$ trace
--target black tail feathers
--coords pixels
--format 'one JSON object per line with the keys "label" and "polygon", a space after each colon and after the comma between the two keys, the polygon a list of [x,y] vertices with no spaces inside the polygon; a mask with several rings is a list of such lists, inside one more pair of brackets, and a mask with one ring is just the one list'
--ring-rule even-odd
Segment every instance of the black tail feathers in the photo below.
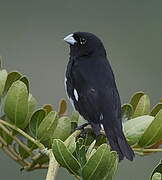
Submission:
{"label": "black tail feathers", "polygon": [[134,156],[135,156],[133,151],[127,142],[127,141],[122,131],[120,131],[116,132],[111,129],[107,130],[105,130],[106,135],[108,139],[110,145],[113,150],[117,151],[117,152],[119,156],[119,161],[123,160],[125,156],[128,160],[133,161]]}

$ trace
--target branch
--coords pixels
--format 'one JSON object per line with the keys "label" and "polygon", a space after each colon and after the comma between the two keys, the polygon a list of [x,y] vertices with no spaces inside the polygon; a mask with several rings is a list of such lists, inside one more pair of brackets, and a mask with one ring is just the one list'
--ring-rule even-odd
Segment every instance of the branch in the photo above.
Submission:
{"label": "branch", "polygon": [[[45,148],[45,146],[37,140],[30,136],[22,130],[17,127],[16,126],[9,123],[5,121],[0,119],[0,124],[2,128],[2,124],[7,126],[18,132],[23,136],[32,142],[37,145],[40,150],[44,150]],[[29,149],[30,151],[30,148]]]}
{"label": "branch", "polygon": [[50,158],[49,163],[48,172],[47,173],[46,180],[55,180],[56,176],[58,171],[59,165],[56,160],[53,154],[52,149],[50,149],[48,153],[49,153],[49,160]]}
{"label": "branch", "polygon": [[29,153],[31,157],[35,155],[32,153],[30,148],[27,148],[29,147],[25,144],[15,136],[14,137],[11,131],[10,131],[4,126],[0,123],[0,128],[5,132],[14,140],[27,152]]}
{"label": "branch", "polygon": [[[48,155],[50,160],[49,161],[48,174],[47,172],[46,180],[55,180],[58,170],[59,166],[58,162],[56,160],[52,151],[52,149],[49,150],[47,155]],[[76,137],[80,135],[81,131],[82,130],[77,130],[75,131],[66,139],[64,143],[65,143],[66,146],[68,146],[71,140],[71,137]],[[79,179],[78,177],[75,178]]]}
{"label": "branch", "polygon": [[1,137],[0,136],[0,141],[2,144],[2,150],[12,159],[18,163],[22,166],[24,167],[25,166],[29,166],[30,163],[22,159],[14,150],[11,146],[8,146],[4,139]]}

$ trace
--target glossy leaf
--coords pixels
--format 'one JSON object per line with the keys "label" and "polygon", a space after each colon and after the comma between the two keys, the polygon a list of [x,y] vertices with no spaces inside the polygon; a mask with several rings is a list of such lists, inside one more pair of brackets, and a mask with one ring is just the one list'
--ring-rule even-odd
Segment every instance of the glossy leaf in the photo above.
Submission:
{"label": "glossy leaf", "polygon": [[86,160],[86,151],[84,143],[84,139],[83,138],[79,138],[76,143],[76,148],[73,154],[77,159],[79,163],[81,166],[82,168],[84,166],[87,161]]}
{"label": "glossy leaf", "polygon": [[88,161],[83,168],[82,172],[83,180],[95,180],[93,179],[99,180],[97,179],[103,180],[107,174],[110,167],[109,164],[110,166],[111,155],[110,150],[107,144],[102,144],[97,150],[91,157]]}
{"label": "glossy leaf", "polygon": [[0,70],[0,98],[2,96],[5,86],[5,85],[7,78],[7,72],[4,68],[3,70]]}
{"label": "glossy leaf", "polygon": [[93,155],[97,150],[96,149],[92,149],[92,150],[88,158],[87,157],[87,161],[92,157],[90,156],[94,156]]}
{"label": "glossy leaf", "polygon": [[28,111],[25,121],[22,125],[21,128],[24,128],[22,129],[26,128],[29,123],[31,119],[31,117],[34,111],[37,104],[37,103],[36,99],[31,95],[33,94],[29,94],[28,101]]}
{"label": "glossy leaf", "polygon": [[11,86],[12,84],[13,83],[21,78],[23,76],[19,73],[21,72],[14,71],[12,72],[11,72],[8,74],[6,82],[4,91],[5,91],[6,94],[8,90]]}
{"label": "glossy leaf", "polygon": [[150,113],[151,116],[156,116],[156,115],[162,108],[162,103],[161,102],[159,103],[156,105],[155,104],[155,108],[154,106]]}
{"label": "glossy leaf", "polygon": [[69,118],[67,117],[62,117],[58,119],[58,122],[56,127],[54,131],[53,137],[51,138],[58,139],[62,139],[60,140],[65,141],[68,136],[70,135],[71,129],[71,122]]}
{"label": "glossy leaf", "polygon": [[26,83],[27,90],[28,88],[28,94],[29,92],[29,82],[26,76],[23,76],[20,78],[20,82],[21,80],[25,85]]}
{"label": "glossy leaf", "polygon": [[37,137],[37,134],[38,128],[43,119],[45,118],[46,114],[45,110],[44,109],[40,109],[36,111],[35,111],[31,118],[30,125],[29,123],[29,128],[30,132],[33,137]]}
{"label": "glossy leaf", "polygon": [[138,146],[145,147],[149,146],[161,140],[162,138],[162,110],[160,110],[155,117],[155,118],[146,130],[145,132],[140,139],[138,144],[140,145]]}
{"label": "glossy leaf", "polygon": [[28,111],[27,118],[25,118],[30,120],[31,117],[36,107],[37,103],[36,99],[31,95],[33,94],[29,94],[28,101]]}
{"label": "glossy leaf", "polygon": [[78,123],[79,115],[80,114],[76,111],[73,111],[70,119],[71,119],[71,122],[75,122]]}
{"label": "glossy leaf", "polygon": [[75,151],[76,147],[76,141],[75,143],[76,139],[74,136],[71,136],[71,138],[69,142],[66,146],[71,153],[73,153]]}
{"label": "glossy leaf", "polygon": [[71,130],[74,131],[75,131],[75,130],[77,127],[78,126],[79,114],[77,111],[73,111],[71,117],[70,116],[71,122]]}
{"label": "glossy leaf", "polygon": [[152,122],[154,119],[154,117],[147,115],[143,116],[141,116],[130,120],[125,122],[123,125],[124,131],[124,133],[130,145],[134,145],[138,143],[139,140],[144,133],[148,127]]}
{"label": "glossy leaf", "polygon": [[90,157],[94,147],[95,147],[96,141],[95,139],[90,145],[88,148],[87,152],[86,153],[86,159],[88,160]]}
{"label": "glossy leaf", "polygon": [[58,139],[54,139],[52,147],[54,155],[56,159],[61,166],[65,168],[70,172],[75,175],[79,175],[80,165],[77,160],[66,147],[62,141]]}
{"label": "glossy leaf", "polygon": [[127,120],[130,119],[133,114],[133,106],[130,104],[125,104],[123,105],[122,106],[122,118],[123,120]]}
{"label": "glossy leaf", "polygon": [[146,115],[149,114],[150,110],[150,100],[148,96],[147,95],[143,95],[140,99],[134,111],[134,113],[132,117],[133,118],[140,116]]}
{"label": "glossy leaf", "polygon": [[109,168],[106,175],[103,180],[111,180],[112,179],[114,175],[117,170],[118,164],[118,157],[117,159],[118,156],[116,152],[114,151],[111,152],[111,153],[109,165]]}
{"label": "glossy leaf", "polygon": [[136,92],[131,98],[130,103],[132,106],[134,111],[136,108],[137,104],[138,104],[140,99],[144,94],[144,92]]}
{"label": "glossy leaf", "polygon": [[11,86],[6,96],[5,105],[4,110],[6,114],[10,121],[18,127],[22,127],[21,126],[24,122],[27,116],[28,110],[28,93],[26,85],[23,82],[19,81],[15,81]]}
{"label": "glossy leaf", "polygon": [[40,139],[42,141],[48,140],[52,138],[53,136],[53,134],[57,125],[58,120],[57,113],[53,111],[51,111],[43,120],[40,124],[37,131],[37,135],[38,139]]}
{"label": "glossy leaf", "polygon": [[[86,135],[84,139],[84,143],[86,146],[90,146],[92,142],[96,139],[96,135],[95,137],[93,130],[92,132],[92,129],[88,128],[86,128]],[[102,142],[102,137],[100,137],[104,135],[100,134],[97,138],[96,146],[97,146],[101,145],[103,141]],[[106,141],[107,143],[107,138]]]}

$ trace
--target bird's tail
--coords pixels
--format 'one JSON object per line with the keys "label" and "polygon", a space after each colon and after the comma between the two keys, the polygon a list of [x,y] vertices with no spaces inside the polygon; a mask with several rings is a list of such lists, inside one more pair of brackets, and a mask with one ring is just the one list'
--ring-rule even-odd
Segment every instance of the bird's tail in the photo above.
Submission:
{"label": "bird's tail", "polygon": [[125,156],[128,160],[133,161],[134,156],[135,156],[133,151],[127,142],[127,141],[122,131],[123,130],[116,130],[112,128],[111,129],[109,128],[105,128],[105,132],[108,139],[110,145],[113,150],[117,151],[118,155],[119,155],[119,159],[120,161],[124,159]]}

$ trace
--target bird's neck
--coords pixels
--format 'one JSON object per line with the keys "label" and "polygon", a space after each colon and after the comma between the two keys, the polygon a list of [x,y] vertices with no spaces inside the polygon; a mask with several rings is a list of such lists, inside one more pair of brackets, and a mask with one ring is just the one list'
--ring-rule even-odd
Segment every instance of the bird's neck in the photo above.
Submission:
{"label": "bird's neck", "polygon": [[78,49],[71,48],[70,51],[70,57],[74,58],[85,57],[106,57],[106,52],[105,48],[98,48],[91,50],[93,51],[89,51],[87,50],[86,52],[86,50],[83,52]]}

